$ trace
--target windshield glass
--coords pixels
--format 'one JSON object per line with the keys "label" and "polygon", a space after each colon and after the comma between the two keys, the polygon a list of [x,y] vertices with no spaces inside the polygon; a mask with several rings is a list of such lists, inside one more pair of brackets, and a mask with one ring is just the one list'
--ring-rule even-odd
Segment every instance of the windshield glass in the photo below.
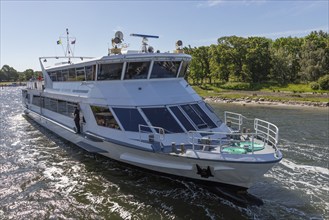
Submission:
{"label": "windshield glass", "polygon": [[150,78],[173,78],[177,76],[177,73],[181,62],[179,61],[155,61],[153,65],[152,73]]}
{"label": "windshield glass", "polygon": [[148,75],[149,70],[150,62],[128,62],[126,67],[124,79],[146,79]]}

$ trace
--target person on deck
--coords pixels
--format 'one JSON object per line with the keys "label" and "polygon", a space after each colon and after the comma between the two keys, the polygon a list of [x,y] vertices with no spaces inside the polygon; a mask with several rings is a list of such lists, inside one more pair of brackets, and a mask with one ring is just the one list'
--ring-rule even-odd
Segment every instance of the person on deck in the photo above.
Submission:
{"label": "person on deck", "polygon": [[74,121],[76,126],[77,132],[79,135],[80,133],[80,115],[78,107],[75,107],[74,114]]}

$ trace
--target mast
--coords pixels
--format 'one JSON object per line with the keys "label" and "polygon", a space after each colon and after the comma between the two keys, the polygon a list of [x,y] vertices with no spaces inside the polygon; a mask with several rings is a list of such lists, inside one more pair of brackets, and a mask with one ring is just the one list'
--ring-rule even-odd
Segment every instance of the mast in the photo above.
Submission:
{"label": "mast", "polygon": [[[67,44],[65,54],[65,56],[69,57],[68,58],[68,63],[71,63],[71,57],[75,56],[74,55],[70,45],[70,40],[68,28],[66,28],[66,34]],[[75,39],[74,40],[75,42]]]}

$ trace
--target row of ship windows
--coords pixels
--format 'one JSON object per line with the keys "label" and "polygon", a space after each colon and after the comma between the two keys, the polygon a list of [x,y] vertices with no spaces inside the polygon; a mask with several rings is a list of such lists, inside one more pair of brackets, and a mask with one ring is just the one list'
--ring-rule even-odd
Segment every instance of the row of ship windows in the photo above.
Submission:
{"label": "row of ship windows", "polygon": [[[142,130],[150,132],[147,123],[142,115],[142,113],[153,127],[160,127],[164,129],[166,133],[180,133],[184,132],[183,127],[187,131],[193,131],[206,128],[215,128],[216,126],[214,122],[210,118],[202,109],[198,104],[184,104],[184,105],[165,107],[140,108],[140,110],[136,108],[125,108],[97,106],[90,106],[96,121],[98,125],[115,129],[138,132],[139,130],[139,125],[145,125]],[[32,103],[33,104],[44,108],[73,118],[74,107],[79,104],[60,100],[37,96],[33,96]]]}
{"label": "row of ship windows", "polygon": [[[96,75],[96,65],[89,66],[77,68],[72,68],[54,71],[49,71],[48,73],[52,81],[89,81],[97,79],[98,80],[119,80],[122,78],[123,68],[124,72],[123,79],[147,79],[150,69],[151,61],[146,62],[126,62],[126,67],[124,70],[124,63],[120,63],[98,64],[97,78]],[[184,61],[154,61],[152,69],[150,76],[151,79],[158,78],[167,78],[184,77],[188,66],[188,63]]]}

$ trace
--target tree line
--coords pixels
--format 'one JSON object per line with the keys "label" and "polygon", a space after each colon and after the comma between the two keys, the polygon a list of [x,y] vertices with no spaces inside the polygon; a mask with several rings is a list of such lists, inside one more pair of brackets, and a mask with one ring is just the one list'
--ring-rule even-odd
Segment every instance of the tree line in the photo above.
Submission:
{"label": "tree line", "polygon": [[1,69],[0,70],[0,82],[23,82],[27,81],[32,78],[38,79],[36,78],[41,75],[42,75],[41,71],[35,71],[31,69],[26,69],[25,71],[21,72],[18,71],[12,67],[8,65],[3,65]]}
{"label": "tree line", "polygon": [[211,83],[244,82],[254,84],[267,82],[271,82],[279,84],[315,82],[323,78],[329,78],[329,34],[323,31],[314,31],[302,38],[292,37],[284,37],[273,40],[263,37],[250,37],[226,36],[218,38],[217,44],[208,46],[194,47],[189,46],[184,48],[184,52],[193,56],[193,58],[189,67],[188,78],[192,84],[202,85],[205,83]]}
{"label": "tree line", "polygon": [[[314,31],[302,38],[292,37],[284,37],[274,40],[263,37],[251,37],[225,36],[219,38],[216,45],[193,47],[189,46],[184,48],[184,52],[193,56],[188,71],[187,78],[192,84],[201,85],[208,83],[217,83],[240,82],[252,84],[257,84],[267,82],[271,82],[283,85],[290,83],[308,83],[313,82],[314,88],[329,89],[329,34],[323,31]],[[0,70],[0,81],[12,82],[16,81],[26,81],[34,77],[37,78],[41,72],[28,69],[23,72],[19,72],[8,65],[4,65]]]}

